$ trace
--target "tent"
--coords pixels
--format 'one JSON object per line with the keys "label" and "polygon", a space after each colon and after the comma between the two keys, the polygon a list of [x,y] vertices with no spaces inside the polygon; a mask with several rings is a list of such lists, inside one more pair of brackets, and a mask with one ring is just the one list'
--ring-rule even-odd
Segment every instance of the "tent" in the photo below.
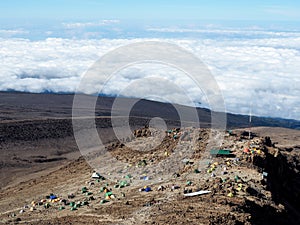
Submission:
{"label": "tent", "polygon": [[223,156],[232,157],[233,155],[231,152],[231,150],[225,149],[213,149],[210,151],[210,155],[215,156]]}
{"label": "tent", "polygon": [[186,197],[190,197],[200,195],[207,194],[211,192],[212,191],[207,191],[204,190],[200,191],[191,193],[187,193],[183,195]]}
{"label": "tent", "polygon": [[99,179],[100,179],[101,175],[99,173],[95,172],[92,174],[92,178]]}

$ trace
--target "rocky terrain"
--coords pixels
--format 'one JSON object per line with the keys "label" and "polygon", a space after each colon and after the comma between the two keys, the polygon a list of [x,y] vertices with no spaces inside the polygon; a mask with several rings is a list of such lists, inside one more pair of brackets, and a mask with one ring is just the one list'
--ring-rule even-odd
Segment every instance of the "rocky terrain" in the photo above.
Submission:
{"label": "rocky terrain", "polygon": [[[33,99],[16,103],[6,97],[1,109],[0,136],[1,165],[0,224],[161,224],[300,224],[300,188],[300,131],[285,128],[255,127],[251,128],[250,139],[248,129],[214,130],[207,128],[184,127],[180,128],[177,120],[167,120],[167,130],[161,130],[148,128],[149,117],[132,116],[130,120],[132,134],[124,140],[117,140],[111,127],[110,117],[105,114],[105,106],[97,108],[104,113],[96,118],[99,135],[105,142],[105,151],[113,159],[125,166],[121,168],[108,162],[97,167],[97,151],[90,155],[80,152],[74,139],[69,108],[61,104],[55,104],[55,99],[48,105]],[[212,151],[211,142],[217,135],[224,138],[220,146],[214,146],[215,150],[229,150],[230,154],[216,154]],[[192,196],[186,196],[197,191],[208,191],[208,193]],[[63,103],[67,98],[56,101]],[[97,177],[91,178],[98,171]],[[20,108],[25,108],[23,113]],[[47,109],[49,114],[44,114]]]}
{"label": "rocky terrain", "polygon": [[[177,162],[182,164],[180,171],[174,171],[173,175],[167,179],[158,181],[149,176],[147,179],[124,173],[123,180],[113,180],[105,179],[106,170],[97,178],[91,178],[93,170],[82,157],[49,173],[3,189],[1,193],[1,201],[0,206],[2,223],[54,224],[185,224],[299,224],[299,152],[298,145],[299,139],[295,140],[295,146],[283,147],[277,147],[269,137],[254,135],[249,141],[247,133],[242,130],[235,130],[225,133],[225,138],[221,149],[231,149],[233,155],[227,156],[216,156],[203,159],[206,144],[209,139],[209,129],[196,129],[197,139],[191,158]],[[139,153],[130,150],[130,143],[135,145],[151,137],[151,132],[145,128],[134,132],[134,138],[127,143],[113,142],[108,144],[107,148],[118,160],[125,161],[130,165],[144,167],[154,167],[157,162],[163,160],[171,154],[175,145],[188,143],[191,139],[191,134],[196,132],[193,128],[186,128],[182,130],[173,130],[170,134],[166,132],[163,141],[153,150]],[[185,198],[184,194],[195,192],[201,190],[212,191],[208,194]],[[263,128],[253,128],[257,133],[261,132]],[[144,191],[148,186],[152,191]],[[50,199],[51,193],[56,199]],[[139,180],[138,185],[133,181]]]}

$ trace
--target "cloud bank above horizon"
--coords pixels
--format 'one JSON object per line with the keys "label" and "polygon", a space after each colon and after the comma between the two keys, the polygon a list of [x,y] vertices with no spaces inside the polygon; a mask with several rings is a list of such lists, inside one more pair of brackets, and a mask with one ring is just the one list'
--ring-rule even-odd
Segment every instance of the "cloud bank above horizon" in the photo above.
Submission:
{"label": "cloud bank above horizon", "polygon": [[[299,75],[300,67],[300,32],[296,30],[290,31],[277,31],[258,29],[234,29],[208,28],[195,30],[179,29],[148,28],[148,32],[157,32],[168,36],[159,38],[144,38],[94,39],[49,38],[38,40],[32,40],[25,38],[13,38],[8,35],[26,33],[26,30],[0,30],[0,91],[10,90],[34,92],[75,92],[86,71],[104,54],[118,47],[135,42],[151,40],[173,43],[178,45],[193,53],[205,63],[215,78],[223,94],[227,112],[248,114],[252,105],[252,113],[259,116],[269,116],[296,119],[300,120],[300,79]],[[201,106],[209,108],[209,104],[204,93],[182,72],[164,65],[151,65],[137,64],[115,74],[105,87],[104,94],[116,95],[129,85],[140,79],[151,76],[159,78],[167,79],[183,89],[196,105],[201,101]],[[183,104],[183,100],[170,88],[165,88],[161,85],[150,85],[146,88],[136,87],[128,97],[146,98]],[[114,20],[97,23],[72,23],[63,25],[71,29],[84,27],[103,26],[120,22]],[[170,38],[174,33],[188,36],[190,38]],[[156,96],[147,96],[148,87],[155,91]],[[190,32],[202,34],[201,38],[190,36]],[[99,92],[96,88],[92,92]]]}

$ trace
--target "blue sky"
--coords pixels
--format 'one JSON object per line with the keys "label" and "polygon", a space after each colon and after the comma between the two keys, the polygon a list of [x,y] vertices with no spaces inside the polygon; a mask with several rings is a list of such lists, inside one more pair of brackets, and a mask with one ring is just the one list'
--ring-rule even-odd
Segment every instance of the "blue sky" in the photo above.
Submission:
{"label": "blue sky", "polygon": [[173,0],[171,1],[157,0],[146,1],[136,0],[50,0],[36,1],[38,0],[10,0],[0,2],[0,20],[8,22],[18,20],[36,20],[40,19],[51,20],[88,20],[111,19],[116,19],[163,20],[246,20],[281,21],[300,21],[300,2],[295,0],[272,0],[268,1],[254,0],[249,1],[237,0]]}

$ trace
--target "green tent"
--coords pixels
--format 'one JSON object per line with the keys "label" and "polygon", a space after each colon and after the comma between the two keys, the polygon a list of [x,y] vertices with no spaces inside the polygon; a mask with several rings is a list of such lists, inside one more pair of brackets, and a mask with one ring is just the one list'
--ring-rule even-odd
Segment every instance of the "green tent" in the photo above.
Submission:
{"label": "green tent", "polygon": [[225,149],[212,149],[210,152],[211,155],[216,156],[227,156],[231,155],[231,150]]}

